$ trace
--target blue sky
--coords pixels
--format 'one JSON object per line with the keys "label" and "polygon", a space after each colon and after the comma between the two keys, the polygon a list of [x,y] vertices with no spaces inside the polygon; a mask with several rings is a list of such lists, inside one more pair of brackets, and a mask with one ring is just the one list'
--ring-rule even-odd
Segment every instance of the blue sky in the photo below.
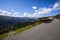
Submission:
{"label": "blue sky", "polygon": [[55,15],[59,13],[60,13],[60,1],[58,0],[0,0],[0,12],[4,12],[2,13],[0,13],[0,15],[10,16],[19,17],[39,17],[48,16]]}

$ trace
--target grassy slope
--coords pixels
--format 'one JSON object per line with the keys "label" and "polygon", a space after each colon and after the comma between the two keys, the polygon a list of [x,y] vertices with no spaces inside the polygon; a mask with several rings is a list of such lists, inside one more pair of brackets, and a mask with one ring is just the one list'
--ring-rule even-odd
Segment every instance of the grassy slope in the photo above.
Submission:
{"label": "grassy slope", "polygon": [[0,35],[0,40],[1,40],[6,37],[9,36],[5,33]]}
{"label": "grassy slope", "polygon": [[5,34],[0,35],[0,40],[1,40],[6,37],[12,35],[14,35],[21,32],[33,27],[37,25],[43,23],[41,22],[38,23],[38,22],[34,23],[33,25],[29,25],[23,28],[20,28],[16,30],[12,31],[8,33],[3,33]]}
{"label": "grassy slope", "polygon": [[60,19],[60,14],[59,14],[54,17],[55,18]]}

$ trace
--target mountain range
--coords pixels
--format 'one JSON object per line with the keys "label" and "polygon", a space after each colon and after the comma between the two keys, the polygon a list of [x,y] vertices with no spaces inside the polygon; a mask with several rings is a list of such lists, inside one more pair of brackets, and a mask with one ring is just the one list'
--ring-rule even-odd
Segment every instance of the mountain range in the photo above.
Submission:
{"label": "mountain range", "polygon": [[3,26],[4,27],[5,25],[5,27],[14,25],[21,22],[27,22],[35,20],[34,18],[30,18],[24,17],[14,17],[4,16],[0,15],[0,27]]}

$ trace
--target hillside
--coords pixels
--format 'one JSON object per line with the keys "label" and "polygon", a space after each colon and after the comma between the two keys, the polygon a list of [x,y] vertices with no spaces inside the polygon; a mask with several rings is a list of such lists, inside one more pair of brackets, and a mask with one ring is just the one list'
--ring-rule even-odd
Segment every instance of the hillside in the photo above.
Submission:
{"label": "hillside", "polygon": [[3,26],[7,26],[5,27],[10,26],[11,26],[20,22],[26,22],[34,20],[35,19],[23,17],[18,18],[20,17],[14,17],[4,16],[0,15],[0,27]]}
{"label": "hillside", "polygon": [[54,17],[55,18],[60,19],[60,14],[59,14]]}
{"label": "hillside", "polygon": [[[9,32],[9,31],[14,30],[16,29],[16,26],[17,28],[20,28],[22,27],[29,24],[29,22],[34,21],[35,19],[32,18],[21,17],[19,18],[19,17],[9,17],[9,16],[2,16],[2,15],[0,15],[0,34],[5,32]],[[27,23],[28,23],[28,24]]]}
{"label": "hillside", "polygon": [[[22,18],[12,17],[4,16],[0,16],[0,40],[8,36],[8,35],[11,35],[16,34],[20,32],[28,29],[34,27],[34,26],[42,23],[39,19],[36,19],[32,18],[34,19],[30,18]],[[14,34],[14,32],[15,32],[15,33]],[[10,34],[10,33],[11,33],[12,34]]]}

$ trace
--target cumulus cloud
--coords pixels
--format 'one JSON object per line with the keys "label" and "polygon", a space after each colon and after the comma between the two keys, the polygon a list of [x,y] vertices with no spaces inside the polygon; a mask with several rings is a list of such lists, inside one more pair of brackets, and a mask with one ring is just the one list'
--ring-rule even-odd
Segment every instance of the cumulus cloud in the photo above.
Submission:
{"label": "cumulus cloud", "polygon": [[11,16],[15,16],[19,15],[19,12],[14,12],[14,14],[13,12]]}
{"label": "cumulus cloud", "polygon": [[35,12],[38,12],[38,10],[35,10]]}
{"label": "cumulus cloud", "polygon": [[27,13],[28,12],[24,12],[24,17],[32,17],[32,15]]}
{"label": "cumulus cloud", "polygon": [[32,6],[33,9],[37,9],[37,7],[36,6]]}
{"label": "cumulus cloud", "polygon": [[41,14],[47,14],[55,10],[60,10],[60,2],[56,2],[52,7],[53,8],[45,8],[47,7],[39,8],[38,11],[36,6],[31,7],[35,10],[33,14],[29,14],[27,13],[23,15],[26,15],[28,17],[40,17]]}
{"label": "cumulus cloud", "polygon": [[0,15],[7,16],[11,16],[12,13],[6,11],[0,10]]}
{"label": "cumulus cloud", "polygon": [[53,8],[49,8],[45,7],[37,9],[37,7],[36,6],[32,6],[32,7],[34,11],[33,15],[31,12],[30,14],[26,12],[24,12],[23,16],[21,16],[19,12],[14,12],[13,8],[12,11],[13,12],[4,11],[0,10],[0,15],[9,16],[16,17],[40,17],[40,15],[45,14],[47,14],[51,12],[56,10],[60,10],[60,2],[56,2],[52,7]]}
{"label": "cumulus cloud", "polygon": [[6,16],[15,17],[20,17],[19,13],[20,14],[21,13],[17,12],[9,12],[1,10],[0,11],[0,15]]}
{"label": "cumulus cloud", "polygon": [[48,8],[44,7],[39,10],[35,10],[35,13],[31,16],[34,17],[38,17],[42,14],[46,14],[52,11],[52,8]]}
{"label": "cumulus cloud", "polygon": [[44,7],[38,10],[35,10],[33,14],[30,14],[25,12],[24,15],[26,17],[40,17],[41,14],[46,14],[54,10],[52,8],[48,8]]}
{"label": "cumulus cloud", "polygon": [[53,6],[53,9],[56,10],[60,9],[60,2],[56,2]]}

